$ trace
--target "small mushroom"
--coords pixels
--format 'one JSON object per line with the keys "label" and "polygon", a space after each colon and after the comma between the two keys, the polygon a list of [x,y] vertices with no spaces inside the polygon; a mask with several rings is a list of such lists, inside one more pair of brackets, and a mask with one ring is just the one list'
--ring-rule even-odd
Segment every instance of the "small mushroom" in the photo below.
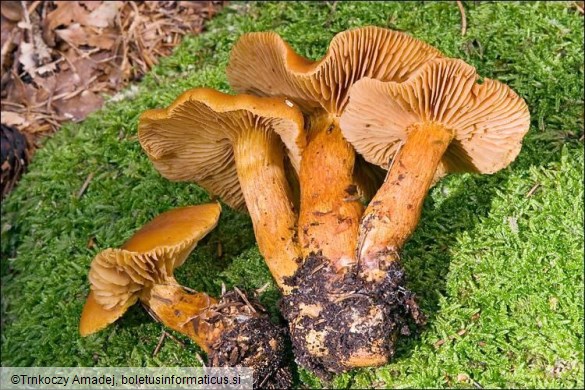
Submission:
{"label": "small mushroom", "polygon": [[284,278],[292,275],[297,268],[296,260],[300,255],[296,237],[296,215],[284,165],[285,150],[293,167],[298,171],[301,151],[305,143],[302,114],[293,102],[284,98],[263,98],[247,95],[232,96],[209,89],[201,88],[187,91],[180,96],[166,109],[150,110],[141,115],[138,132],[140,143],[158,171],[169,180],[193,181],[217,195],[229,205],[237,209],[247,208],[253,223],[255,235],[260,249],[272,274],[281,288],[287,290]]}
{"label": "small mushroom", "polygon": [[85,336],[103,329],[123,315],[128,308],[137,302],[146,289],[155,284],[177,284],[173,277],[173,270],[182,264],[201,238],[216,226],[221,209],[218,203],[174,209],[158,216],[143,227],[119,249],[107,249],[99,253],[92,262],[89,274],[91,290],[81,316],[80,333]]}
{"label": "small mushroom", "polygon": [[518,155],[523,137],[529,129],[530,117],[526,103],[509,87],[497,81],[486,79],[479,85],[475,69],[461,60],[438,59],[425,64],[404,83],[386,82],[365,78],[354,84],[350,92],[350,101],[341,120],[344,135],[367,161],[389,169],[386,180],[367,208],[361,222],[358,246],[361,274],[368,280],[378,283],[386,277],[388,268],[395,262],[402,247],[418,224],[426,194],[438,172],[459,172],[494,173],[508,166]]}
{"label": "small mushroom", "polygon": [[207,352],[212,366],[249,366],[255,369],[254,380],[256,385],[264,381],[278,387],[290,385],[290,374],[284,354],[284,332],[272,324],[260,305],[237,290],[226,293],[218,300],[202,292],[190,293],[173,278],[174,269],[182,265],[199,240],[216,226],[222,207],[217,203],[196,206],[177,208],[159,215],[143,227],[126,242],[121,249],[107,249],[97,255],[92,262],[89,274],[91,290],[82,312],[79,329],[82,336],[87,336],[101,330],[121,317],[127,309],[139,300],[154,318],[170,328],[188,336]]}
{"label": "small mushroom", "polygon": [[[285,96],[299,106],[305,114],[307,144],[303,151],[299,175],[300,187],[299,237],[304,263],[287,283],[295,288],[283,300],[283,313],[289,321],[297,361],[324,378],[331,372],[340,372],[352,367],[384,364],[391,352],[389,336],[396,324],[388,324],[394,303],[376,293],[370,294],[356,277],[358,259],[355,252],[363,207],[356,194],[367,186],[368,175],[361,171],[354,149],[343,137],[339,120],[348,102],[348,91],[355,82],[364,77],[401,82],[428,60],[442,56],[439,51],[403,33],[376,27],[366,27],[345,31],[335,36],[324,58],[315,62],[300,56],[276,33],[252,33],[243,35],[232,50],[227,70],[228,80],[235,91],[263,96]],[[364,327],[366,322],[373,331]]]}

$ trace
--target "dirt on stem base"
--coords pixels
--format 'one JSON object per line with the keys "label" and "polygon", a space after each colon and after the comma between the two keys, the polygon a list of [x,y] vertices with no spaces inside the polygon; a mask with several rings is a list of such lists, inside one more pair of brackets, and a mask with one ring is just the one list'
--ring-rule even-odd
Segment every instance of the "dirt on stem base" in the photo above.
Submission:
{"label": "dirt on stem base", "polygon": [[[209,355],[209,365],[215,367],[231,367],[242,366],[254,369],[253,379],[255,388],[289,388],[292,384],[292,376],[289,355],[286,351],[288,344],[286,329],[273,324],[263,310],[262,306],[251,298],[246,300],[234,290],[225,293],[217,304],[209,308],[218,314],[205,320],[211,325],[220,321],[227,330],[211,345]],[[252,308],[254,313],[249,313]]]}
{"label": "dirt on stem base", "polygon": [[396,337],[400,334],[410,335],[412,325],[424,325],[425,319],[414,299],[414,294],[405,288],[404,270],[398,261],[390,265],[383,280],[377,283],[367,282],[358,277],[357,266],[339,275],[330,268],[330,261],[319,254],[311,253],[307,259],[288,283],[296,287],[290,295],[284,297],[281,305],[282,313],[289,322],[292,342],[297,362],[324,379],[329,380],[334,373],[339,373],[355,367],[378,366],[387,362],[394,354]]}

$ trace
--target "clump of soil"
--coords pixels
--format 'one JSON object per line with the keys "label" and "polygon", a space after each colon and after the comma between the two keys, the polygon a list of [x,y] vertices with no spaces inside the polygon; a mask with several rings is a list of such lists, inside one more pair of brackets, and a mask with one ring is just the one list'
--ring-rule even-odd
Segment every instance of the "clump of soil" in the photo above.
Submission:
{"label": "clump of soil", "polygon": [[214,310],[219,314],[206,322],[221,321],[227,331],[223,332],[217,341],[211,346],[209,356],[209,365],[216,367],[231,367],[242,366],[254,369],[253,388],[290,388],[292,384],[291,362],[286,349],[289,343],[286,329],[272,323],[269,319],[263,308],[255,299],[247,298],[238,291],[229,291],[223,295],[220,301],[209,309]]}
{"label": "clump of soil", "polygon": [[398,261],[390,265],[384,280],[375,284],[367,282],[358,277],[357,267],[343,274],[337,274],[329,266],[330,262],[319,254],[311,254],[287,283],[296,286],[292,293],[284,298],[281,304],[282,313],[289,322],[292,342],[297,361],[323,379],[330,379],[333,373],[343,372],[352,367],[378,365],[384,364],[394,353],[394,344],[398,334],[409,335],[413,325],[423,324],[425,320],[414,299],[414,294],[405,288],[404,270]]}

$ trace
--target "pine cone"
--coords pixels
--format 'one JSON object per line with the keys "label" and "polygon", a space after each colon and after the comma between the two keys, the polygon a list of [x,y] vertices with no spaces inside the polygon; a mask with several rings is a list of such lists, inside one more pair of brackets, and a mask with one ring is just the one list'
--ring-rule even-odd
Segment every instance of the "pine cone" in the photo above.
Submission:
{"label": "pine cone", "polygon": [[27,138],[16,128],[1,124],[1,175],[0,179],[1,193],[2,200],[12,189],[26,169],[30,159],[30,154],[28,148]]}

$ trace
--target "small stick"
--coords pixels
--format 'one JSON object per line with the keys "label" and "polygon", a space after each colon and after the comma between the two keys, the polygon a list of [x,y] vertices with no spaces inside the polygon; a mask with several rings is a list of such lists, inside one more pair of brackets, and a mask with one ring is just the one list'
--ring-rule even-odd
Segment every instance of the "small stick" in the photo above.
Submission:
{"label": "small stick", "polygon": [[181,286],[181,288],[182,288],[188,292],[193,293],[197,293],[197,290],[191,288],[186,286]]}
{"label": "small stick", "polygon": [[87,189],[90,183],[94,176],[94,174],[93,172],[89,174],[86,179],[78,193],[77,196],[78,199],[81,198],[81,197]]}
{"label": "small stick", "polygon": [[183,348],[185,348],[185,344],[174,336],[166,331],[164,331],[164,332],[166,336],[167,337],[174,341],[178,344]]}
{"label": "small stick", "polygon": [[165,330],[162,330],[161,336],[160,336],[157,344],[153,352],[152,357],[154,357],[157,355],[161,348],[167,334]]}
{"label": "small stick", "polygon": [[261,295],[264,291],[266,291],[270,284],[268,281],[267,283],[266,283],[255,291],[257,295]]}
{"label": "small stick", "polygon": [[246,304],[252,311],[252,312],[256,313],[256,311],[255,309],[248,300],[246,296],[236,287],[234,287],[234,289],[238,294],[243,299]]}
{"label": "small stick", "polygon": [[202,367],[206,368],[206,365],[204,361],[200,355],[199,353],[195,353],[195,356],[196,358],[202,366]]}
{"label": "small stick", "polygon": [[525,196],[527,198],[531,197],[538,189],[540,187],[540,183],[535,183],[533,186]]}
{"label": "small stick", "polygon": [[456,1],[458,7],[461,14],[461,34],[463,37],[466,33],[467,25],[466,15],[462,2],[458,0],[459,1]]}

